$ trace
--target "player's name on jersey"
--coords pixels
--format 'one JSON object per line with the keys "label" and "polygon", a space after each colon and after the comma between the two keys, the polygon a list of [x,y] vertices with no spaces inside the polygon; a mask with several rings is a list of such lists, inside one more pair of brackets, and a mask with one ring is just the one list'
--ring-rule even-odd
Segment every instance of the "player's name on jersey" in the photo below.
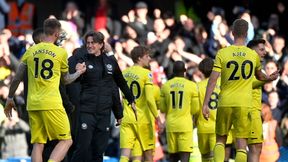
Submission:
{"label": "player's name on jersey", "polygon": [[241,56],[245,57],[246,55],[246,53],[242,52],[235,52],[237,53],[233,53],[233,57],[237,56]]}
{"label": "player's name on jersey", "polygon": [[170,88],[176,88],[177,87],[184,88],[184,84],[179,83],[175,83],[173,84],[172,85],[171,83]]}
{"label": "player's name on jersey", "polygon": [[52,56],[53,57],[57,56],[56,55],[55,53],[49,50],[45,49],[40,49],[36,51],[33,53],[33,56],[40,54],[47,54]]}
{"label": "player's name on jersey", "polygon": [[127,78],[131,78],[135,80],[138,80],[139,78],[140,77],[135,74],[131,73],[127,73],[123,75],[125,76],[123,77]]}

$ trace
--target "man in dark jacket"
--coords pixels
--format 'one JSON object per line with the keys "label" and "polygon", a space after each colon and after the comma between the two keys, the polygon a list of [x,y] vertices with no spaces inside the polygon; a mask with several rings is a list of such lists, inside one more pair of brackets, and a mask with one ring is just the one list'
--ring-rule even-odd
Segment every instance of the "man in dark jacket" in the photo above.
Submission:
{"label": "man in dark jacket", "polygon": [[[108,144],[109,136],[111,110],[112,110],[119,125],[123,116],[121,106],[118,88],[119,87],[127,99],[132,105],[133,109],[135,108],[134,102],[134,98],[124,78],[116,60],[112,55],[113,55],[111,47],[108,53],[105,49],[104,36],[102,33],[93,31],[86,34],[85,38],[85,42],[87,53],[85,53],[81,56],[79,56],[77,62],[85,62],[88,70],[79,78],[81,86],[80,102],[79,123],[76,138],[76,149],[73,154],[71,162],[89,161],[98,162],[103,162],[103,154]],[[92,159],[86,159],[91,156],[89,154],[89,148],[91,148],[92,154]]]}

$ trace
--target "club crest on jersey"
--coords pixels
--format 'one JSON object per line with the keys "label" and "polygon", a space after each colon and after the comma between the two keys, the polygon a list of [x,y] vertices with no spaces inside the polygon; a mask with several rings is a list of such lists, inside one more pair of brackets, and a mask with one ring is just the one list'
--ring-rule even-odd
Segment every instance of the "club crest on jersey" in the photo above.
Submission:
{"label": "club crest on jersey", "polygon": [[106,67],[108,72],[106,73],[111,74],[112,74],[112,71],[113,69],[111,64],[107,64]]}
{"label": "club crest on jersey", "polygon": [[90,69],[93,69],[93,65],[88,65],[89,70]]}
{"label": "club crest on jersey", "polygon": [[85,130],[88,128],[88,127],[86,123],[82,123],[81,126],[82,129]]}
{"label": "club crest on jersey", "polygon": [[149,72],[148,77],[151,79],[153,77],[151,72],[150,74]]}

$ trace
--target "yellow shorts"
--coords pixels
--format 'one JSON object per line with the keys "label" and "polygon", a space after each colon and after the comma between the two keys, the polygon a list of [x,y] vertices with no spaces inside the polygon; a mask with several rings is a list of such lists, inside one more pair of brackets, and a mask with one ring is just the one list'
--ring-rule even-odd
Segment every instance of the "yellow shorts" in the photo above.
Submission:
{"label": "yellow shorts", "polygon": [[135,140],[138,140],[141,146],[142,150],[143,151],[150,150],[155,148],[155,133],[153,125],[148,123],[149,124],[140,124],[126,123],[122,123],[120,127],[120,148],[126,148],[133,149],[134,147],[134,145],[138,142]]}
{"label": "yellow shorts", "polygon": [[198,133],[198,146],[200,151],[202,155],[209,154],[207,153],[213,152],[214,147],[216,143],[216,134],[214,133]]}
{"label": "yellow shorts", "polygon": [[193,150],[193,137],[192,132],[166,132],[167,136],[168,151],[169,153],[186,152],[192,152]]}
{"label": "yellow shorts", "polygon": [[139,140],[136,139],[134,146],[131,153],[131,156],[134,157],[142,156],[143,151],[142,150],[141,144],[140,144]]}
{"label": "yellow shorts", "polygon": [[250,120],[248,116],[249,112],[249,108],[247,107],[218,107],[217,111],[216,124],[216,134],[221,135],[219,136],[227,135],[231,129],[232,123],[234,127],[233,134],[235,138],[248,138],[250,133]]}
{"label": "yellow shorts", "polygon": [[29,120],[31,131],[31,143],[46,143],[47,139],[52,140],[66,140],[71,139],[70,125],[67,114],[66,113],[64,109],[56,109],[54,110],[48,110],[32,111],[28,111],[29,115]]}
{"label": "yellow shorts", "polygon": [[252,144],[261,143],[263,142],[263,133],[262,126],[261,111],[259,110],[251,110],[249,114],[249,117],[251,121],[250,135],[248,139],[248,144]]}
{"label": "yellow shorts", "polygon": [[[232,144],[233,142],[233,137],[232,133],[233,129],[229,131],[226,142],[226,146],[228,144]],[[232,125],[232,127],[233,127],[233,126]]]}

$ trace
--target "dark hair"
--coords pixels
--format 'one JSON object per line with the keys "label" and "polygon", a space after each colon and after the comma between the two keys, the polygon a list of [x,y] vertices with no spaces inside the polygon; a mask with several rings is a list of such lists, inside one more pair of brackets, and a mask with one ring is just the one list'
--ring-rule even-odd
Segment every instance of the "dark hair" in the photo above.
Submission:
{"label": "dark hair", "polygon": [[97,43],[104,43],[104,35],[100,32],[90,31],[86,33],[85,36],[85,44],[87,40],[87,38],[91,36],[92,37],[94,42]]}
{"label": "dark hair", "polygon": [[248,22],[246,20],[242,19],[236,19],[233,23],[232,31],[235,38],[236,37],[245,37],[247,36],[248,26]]}
{"label": "dark hair", "polygon": [[198,69],[199,67],[199,70],[203,73],[206,78],[208,78],[210,75],[212,71],[214,63],[213,59],[208,57],[208,58],[203,59],[199,64]]}
{"label": "dark hair", "polygon": [[165,13],[164,11],[162,18],[163,16],[164,21],[166,19],[171,19],[169,18],[174,19],[174,16],[172,12],[170,11],[166,11]]}
{"label": "dark hair", "polygon": [[277,64],[277,62],[272,59],[268,59],[267,61],[266,59],[266,62],[264,66],[265,67],[266,67],[268,63],[272,63],[276,65],[277,69],[280,69],[280,66],[281,65]]}
{"label": "dark hair", "polygon": [[177,77],[177,74],[182,74],[186,71],[185,64],[183,61],[175,61],[173,65],[173,74],[176,74]]}
{"label": "dark hair", "polygon": [[250,41],[249,41],[247,45],[247,47],[251,48],[251,49],[259,45],[260,44],[264,44],[267,42],[263,39],[254,39]]}
{"label": "dark hair", "polygon": [[85,40],[84,39],[85,45],[88,37],[92,37],[93,41],[93,42],[101,44],[102,42],[103,44],[103,45],[101,49],[101,52],[103,52],[105,47],[104,44],[104,38],[105,38],[103,34],[100,32],[90,31],[86,33],[84,38]]}
{"label": "dark hair", "polygon": [[43,27],[44,31],[45,34],[48,35],[52,35],[56,32],[58,31],[56,30],[61,30],[61,26],[60,22],[56,19],[52,18],[49,18],[45,20],[44,23]]}
{"label": "dark hair", "polygon": [[37,44],[41,42],[41,36],[44,35],[44,29],[42,28],[38,28],[34,30],[32,34],[32,38],[35,44]]}
{"label": "dark hair", "polygon": [[131,57],[134,63],[136,63],[140,60],[138,59],[143,57],[143,56],[148,54],[149,56],[151,53],[151,52],[150,48],[149,48],[145,46],[136,46],[136,48],[135,46],[131,52]]}

